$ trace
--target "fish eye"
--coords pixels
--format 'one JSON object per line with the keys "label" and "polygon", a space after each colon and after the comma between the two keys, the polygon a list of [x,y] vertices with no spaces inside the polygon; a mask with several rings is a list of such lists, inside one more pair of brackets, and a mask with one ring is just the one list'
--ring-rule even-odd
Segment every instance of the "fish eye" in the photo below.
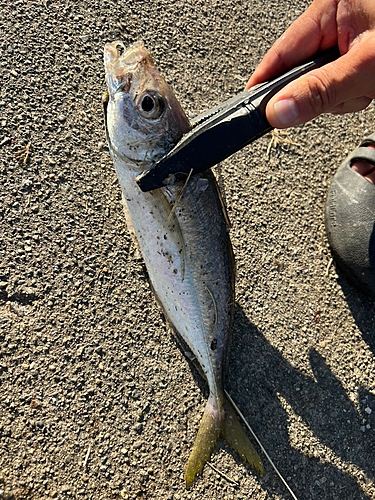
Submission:
{"label": "fish eye", "polygon": [[139,114],[145,118],[152,119],[156,119],[160,117],[163,113],[165,107],[164,102],[160,94],[155,91],[146,91],[141,94],[137,101],[137,107]]}

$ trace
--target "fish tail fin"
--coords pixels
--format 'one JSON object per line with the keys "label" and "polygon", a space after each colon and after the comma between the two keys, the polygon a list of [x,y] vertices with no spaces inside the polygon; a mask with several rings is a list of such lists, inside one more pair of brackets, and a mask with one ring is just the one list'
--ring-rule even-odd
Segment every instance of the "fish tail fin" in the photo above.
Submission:
{"label": "fish tail fin", "polygon": [[214,396],[210,395],[206,405],[202,420],[192,449],[190,455],[187,466],[185,476],[186,488],[189,488],[196,475],[200,474],[205,464],[209,459],[219,437],[222,431],[225,416],[223,407],[217,408]]}
{"label": "fish tail fin", "polygon": [[249,463],[253,468],[261,474],[264,473],[263,465],[259,456],[240,423],[236,413],[231,403],[225,398],[224,407],[225,419],[222,431],[222,435],[232,449],[236,451],[244,461]]}
{"label": "fish tail fin", "polygon": [[201,473],[204,465],[209,459],[219,437],[222,436],[227,442],[240,456],[243,460],[248,462],[251,466],[261,474],[263,474],[263,466],[261,460],[246,434],[239,421],[232,405],[225,397],[224,401],[224,405],[217,406],[214,396],[210,395],[206,405],[202,420],[189,458],[185,475],[186,487],[188,489],[195,477]]}

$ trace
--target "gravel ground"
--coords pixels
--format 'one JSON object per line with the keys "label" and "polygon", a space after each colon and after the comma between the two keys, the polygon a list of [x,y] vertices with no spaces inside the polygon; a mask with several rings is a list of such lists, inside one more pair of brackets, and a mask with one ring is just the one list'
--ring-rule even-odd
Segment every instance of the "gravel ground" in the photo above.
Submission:
{"label": "gravel ground", "polygon": [[[105,145],[100,97],[105,88],[102,55],[104,43],[120,38],[127,44],[142,38],[188,113],[194,115],[240,91],[270,45],[307,5],[306,1],[194,0],[141,2],[134,0],[0,1],[1,52],[0,137],[1,204],[0,211],[0,499],[221,499],[288,500],[292,498],[262,453],[266,474],[259,478],[221,441],[212,456],[211,464],[237,483],[233,484],[208,466],[187,493],[184,487],[184,471],[208,392],[169,334],[149,287],[146,272],[126,229],[120,201],[120,189]],[[237,264],[237,301],[233,346],[227,388],[298,499],[347,500],[375,499],[375,422],[375,304],[355,290],[330,260],[322,216],[327,187],[339,163],[367,132],[375,129],[375,108],[371,105],[366,111],[343,117],[323,117],[280,136],[267,153],[271,138],[266,136],[216,168],[233,226],[231,233]]]}

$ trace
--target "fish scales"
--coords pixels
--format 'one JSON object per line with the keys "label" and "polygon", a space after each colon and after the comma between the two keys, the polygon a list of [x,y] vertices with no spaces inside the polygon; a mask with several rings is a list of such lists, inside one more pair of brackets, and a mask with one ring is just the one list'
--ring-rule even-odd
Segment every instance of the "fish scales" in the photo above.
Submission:
{"label": "fish scales", "polygon": [[141,191],[135,181],[135,177],[166,153],[190,129],[190,124],[174,95],[156,68],[144,46],[139,42],[125,51],[121,41],[106,45],[104,53],[108,94],[105,104],[105,114],[107,141],[122,190],[127,224],[134,237],[145,262],[152,287],[169,323],[184,345],[188,346],[207,381],[209,389],[209,398],[195,442],[190,455],[185,478],[187,487],[200,472],[215,446],[218,437],[222,435],[239,454],[261,472],[262,464],[224,395],[223,386],[225,372],[228,364],[234,311],[234,259],[218,186],[211,171],[192,176],[187,182],[173,182],[164,188],[146,193]]}
{"label": "fish scales", "polygon": [[[134,181],[138,172],[128,170],[124,176],[121,166],[117,168],[123,189],[124,199],[155,293],[170,323],[188,346],[196,358],[211,386],[216,388],[218,376],[222,384],[222,364],[227,358],[230,345],[230,336],[234,302],[233,275],[233,259],[229,240],[223,220],[220,201],[210,172],[192,178],[185,188],[181,199],[175,212],[176,216],[167,225],[167,220],[177,197],[180,193],[181,185],[172,186],[150,194],[141,192]],[[165,205],[158,200],[163,196],[168,200],[167,211]],[[174,223],[178,225],[179,231],[173,228]],[[214,377],[213,364],[217,372]]]}

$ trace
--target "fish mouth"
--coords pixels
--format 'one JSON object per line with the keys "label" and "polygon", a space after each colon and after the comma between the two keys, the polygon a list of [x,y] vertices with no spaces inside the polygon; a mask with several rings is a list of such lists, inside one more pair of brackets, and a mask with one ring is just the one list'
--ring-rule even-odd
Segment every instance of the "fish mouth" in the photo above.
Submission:
{"label": "fish mouth", "polygon": [[143,42],[139,41],[127,48],[125,46],[122,41],[116,41],[111,43],[107,43],[104,48],[104,61],[107,85],[109,94],[110,96],[118,92],[123,92],[128,93],[130,89],[132,80],[132,76],[138,66],[145,64],[151,60],[149,53],[145,48]]}

